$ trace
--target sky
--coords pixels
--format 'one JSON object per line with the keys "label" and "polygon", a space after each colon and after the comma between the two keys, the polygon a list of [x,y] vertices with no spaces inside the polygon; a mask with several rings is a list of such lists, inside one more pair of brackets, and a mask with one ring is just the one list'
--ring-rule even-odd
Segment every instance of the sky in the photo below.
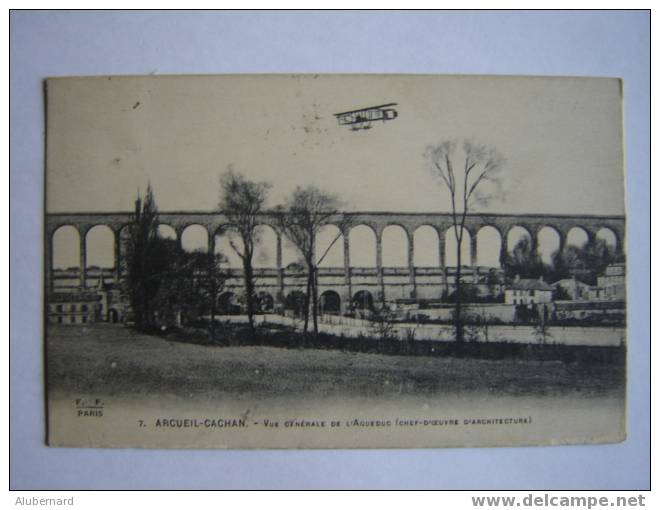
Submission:
{"label": "sky", "polygon": [[[510,213],[624,214],[621,83],[615,79],[392,75],[230,75],[216,76],[103,77],[49,80],[47,86],[47,212],[131,211],[136,195],[151,182],[160,211],[217,209],[220,174],[230,166],[250,179],[270,182],[269,207],[284,202],[296,186],[314,185],[340,196],[346,210],[445,212],[450,210],[449,196],[430,170],[423,153],[428,146],[444,141],[469,139],[495,148],[506,159],[500,174],[503,194],[480,211]],[[398,118],[385,123],[376,122],[370,130],[353,131],[339,124],[333,113],[387,103],[397,103]]]}

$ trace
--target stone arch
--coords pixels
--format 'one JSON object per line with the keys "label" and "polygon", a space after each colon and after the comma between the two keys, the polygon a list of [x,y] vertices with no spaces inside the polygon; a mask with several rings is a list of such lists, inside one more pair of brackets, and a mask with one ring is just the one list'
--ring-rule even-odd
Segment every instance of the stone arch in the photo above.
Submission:
{"label": "stone arch", "polygon": [[589,232],[583,227],[579,226],[574,226],[568,230],[566,237],[566,246],[571,245],[580,248],[584,246],[588,242],[590,238]]}
{"label": "stone arch", "polygon": [[526,227],[519,225],[514,225],[507,231],[506,245],[508,253],[512,253],[517,244],[523,239],[526,238],[531,242],[534,242],[534,238],[530,230]]}
{"label": "stone arch", "polygon": [[181,232],[181,246],[184,250],[189,252],[198,251],[206,251],[208,248],[208,230],[203,225],[197,224],[189,224]]}
{"label": "stone arch", "polygon": [[112,323],[118,323],[119,321],[120,315],[117,309],[115,308],[109,308],[107,314],[107,322]]}
{"label": "stone arch", "polygon": [[600,239],[604,241],[609,248],[613,251],[616,251],[620,249],[620,241],[618,237],[616,232],[612,229],[608,227],[601,227],[596,233],[596,239]]}
{"label": "stone arch", "polygon": [[340,294],[333,290],[325,290],[320,296],[320,310],[322,314],[339,314],[341,311],[341,299]]}
{"label": "stone arch", "polygon": [[162,239],[177,240],[177,234],[175,229],[171,225],[167,224],[158,224],[157,230],[158,236]]}
{"label": "stone arch", "polygon": [[[244,245],[241,237],[235,228],[228,224],[220,226],[213,234],[214,238],[213,246],[215,255],[221,254],[225,263],[228,268],[239,269],[243,267],[241,256],[244,252]],[[277,255],[278,233],[272,225],[263,223],[256,226],[255,230],[256,236],[256,240],[252,262],[254,268],[277,268]]]}
{"label": "stone arch", "polygon": [[298,247],[285,235],[281,235],[282,264],[283,269],[293,265],[305,267],[305,261]]}
{"label": "stone arch", "polygon": [[440,267],[440,252],[439,237],[437,229],[429,225],[421,225],[415,229],[413,234],[414,258],[413,263],[415,267]]}
{"label": "stone arch", "polygon": [[256,268],[277,268],[277,233],[272,226],[265,224],[260,224],[255,228],[257,242],[255,245],[255,251],[253,257],[253,266]]}
{"label": "stone arch", "polygon": [[501,266],[502,236],[499,229],[491,225],[485,225],[478,230],[476,235],[477,257],[477,266],[498,268]]}
{"label": "stone arch", "polygon": [[562,242],[561,235],[558,229],[549,225],[544,225],[537,231],[537,253],[543,263],[547,264],[551,264],[554,256],[562,247]]}
{"label": "stone arch", "polygon": [[80,234],[78,229],[72,225],[62,225],[55,230],[52,235],[52,265],[53,269],[80,269],[81,254],[80,251]]}
{"label": "stone arch", "polygon": [[373,296],[371,292],[367,290],[358,290],[353,296],[352,300],[352,304],[354,309],[363,310],[372,310],[374,301]]}
{"label": "stone arch", "polygon": [[377,267],[377,251],[376,233],[373,228],[365,224],[361,224],[352,228],[349,232],[349,258],[351,267]]}
{"label": "stone arch", "polygon": [[407,231],[400,225],[396,224],[386,225],[381,234],[381,263],[383,267],[408,267],[409,263],[408,259],[409,255],[409,241]]}
{"label": "stone arch", "polygon": [[344,267],[343,234],[337,226],[333,225],[326,225],[320,228],[315,241],[315,259],[319,267]]}
{"label": "stone arch", "polygon": [[110,268],[114,268],[117,263],[115,259],[114,251],[115,233],[108,225],[98,224],[90,228],[86,233],[85,238],[86,260],[86,267]]}
{"label": "stone arch", "polygon": [[[445,265],[448,267],[456,267],[458,263],[457,256],[457,246],[458,242],[455,229],[452,225],[445,231]],[[463,230],[463,238],[461,244],[461,266],[471,266],[471,235],[469,230],[464,227]]]}
{"label": "stone arch", "polygon": [[214,254],[221,254],[226,262],[227,267],[234,269],[239,269],[243,267],[242,260],[236,250],[241,254],[243,251],[243,245],[242,240],[235,228],[225,225],[217,229],[214,235]]}

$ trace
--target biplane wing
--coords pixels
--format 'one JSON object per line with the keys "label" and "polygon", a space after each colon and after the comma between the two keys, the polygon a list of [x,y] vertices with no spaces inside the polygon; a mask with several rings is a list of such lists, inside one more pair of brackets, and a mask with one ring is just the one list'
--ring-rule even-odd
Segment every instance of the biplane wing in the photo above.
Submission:
{"label": "biplane wing", "polygon": [[384,122],[395,119],[398,115],[397,110],[393,108],[398,103],[389,103],[381,105],[363,108],[334,114],[338,121],[339,125],[350,125],[352,130],[363,129],[371,129],[371,122],[380,121]]}

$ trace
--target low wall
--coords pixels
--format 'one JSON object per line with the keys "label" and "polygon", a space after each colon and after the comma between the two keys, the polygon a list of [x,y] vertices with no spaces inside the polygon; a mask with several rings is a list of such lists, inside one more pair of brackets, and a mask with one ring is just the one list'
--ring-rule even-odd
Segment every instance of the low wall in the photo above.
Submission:
{"label": "low wall", "polygon": [[[619,327],[566,327],[554,326],[547,328],[544,343],[551,344],[599,346],[618,346],[626,342],[626,329]],[[466,325],[466,339],[473,333],[479,342],[542,343],[543,340],[533,326],[523,325],[494,325],[487,328],[471,329]],[[344,337],[372,336],[376,334],[373,323],[367,320],[332,316],[322,316],[319,321],[319,331]],[[414,331],[414,339],[447,342],[455,342],[454,329],[452,325],[421,325],[414,323],[396,323],[391,333],[401,340],[406,340]],[[273,314],[255,315],[256,323],[271,323],[302,327],[302,321]],[[247,316],[219,316],[216,320],[243,323],[247,322]]]}
{"label": "low wall", "polygon": [[[498,303],[486,303],[474,305],[465,305],[462,313],[497,319],[503,322],[509,322],[513,321],[515,313],[515,306],[510,304]],[[441,320],[450,321],[453,319],[453,315],[455,308],[453,305],[447,305],[440,308],[429,308],[423,309],[415,307],[409,310],[411,318],[415,316],[425,316],[432,320]],[[404,309],[403,313],[406,313]]]}

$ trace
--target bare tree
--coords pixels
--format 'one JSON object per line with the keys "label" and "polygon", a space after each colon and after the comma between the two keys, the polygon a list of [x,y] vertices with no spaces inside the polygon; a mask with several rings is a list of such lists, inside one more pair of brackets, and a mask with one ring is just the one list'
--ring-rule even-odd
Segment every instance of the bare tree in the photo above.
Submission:
{"label": "bare tree", "polygon": [[259,241],[258,227],[260,214],[264,211],[270,184],[263,182],[253,182],[233,170],[230,166],[220,179],[221,190],[219,207],[228,220],[230,229],[234,230],[239,236],[241,247],[236,241],[230,237],[230,245],[242,262],[244,278],[246,304],[249,326],[253,337],[255,335],[254,316],[255,299],[254,292],[254,271],[252,262],[255,248]]}
{"label": "bare tree", "polygon": [[[307,279],[304,310],[303,342],[306,338],[308,329],[310,302],[311,298],[314,335],[318,337],[318,297],[317,270],[318,266],[351,223],[352,219],[351,215],[339,212],[341,201],[335,196],[327,193],[313,186],[303,188],[297,187],[285,205],[277,207],[280,228],[284,234],[298,250],[304,261],[307,269]],[[336,225],[340,231],[327,247],[322,247],[323,252],[317,260],[316,247],[316,240],[319,230],[326,225]]]}
{"label": "bare tree", "polygon": [[431,172],[448,192],[451,203],[452,222],[456,241],[456,254],[457,264],[455,276],[456,297],[455,308],[455,327],[457,343],[462,344],[464,339],[462,314],[461,249],[467,215],[477,207],[486,205],[494,198],[503,196],[497,175],[504,164],[504,159],[495,148],[465,140],[460,144],[462,151],[457,155],[457,141],[446,141],[427,147],[425,156],[430,164]]}

